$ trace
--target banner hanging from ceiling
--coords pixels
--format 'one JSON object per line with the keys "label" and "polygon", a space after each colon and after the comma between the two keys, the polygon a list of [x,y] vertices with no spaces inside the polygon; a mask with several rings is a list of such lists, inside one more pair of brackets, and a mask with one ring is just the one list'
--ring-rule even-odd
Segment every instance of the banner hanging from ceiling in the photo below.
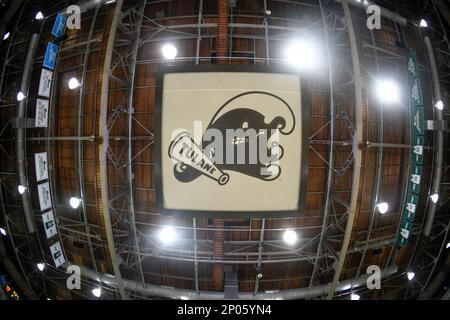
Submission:
{"label": "banner hanging from ceiling", "polygon": [[407,57],[409,92],[409,100],[411,111],[411,155],[410,170],[407,191],[406,200],[403,209],[403,213],[399,233],[397,237],[397,243],[401,246],[406,246],[411,238],[416,209],[419,203],[419,198],[423,172],[423,162],[425,142],[424,134],[425,130],[424,111],[424,103],[420,78],[417,61],[416,52],[410,51]]}

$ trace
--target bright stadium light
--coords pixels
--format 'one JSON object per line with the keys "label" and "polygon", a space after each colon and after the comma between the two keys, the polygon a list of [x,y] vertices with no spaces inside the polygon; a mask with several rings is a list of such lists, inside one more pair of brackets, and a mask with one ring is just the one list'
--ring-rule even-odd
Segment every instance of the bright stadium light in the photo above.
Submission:
{"label": "bright stadium light", "polygon": [[20,195],[24,194],[27,188],[26,187],[22,185],[18,185],[17,189],[18,189],[19,194],[22,194]]}
{"label": "bright stadium light", "polygon": [[407,272],[407,277],[409,281],[410,279],[410,281],[414,279],[415,275],[415,273],[413,272]]}
{"label": "bright stadium light", "polygon": [[37,263],[37,266],[38,270],[42,272],[45,268],[45,264],[43,263]]}
{"label": "bright stadium light", "polygon": [[430,196],[430,198],[433,203],[437,203],[439,199],[439,194],[437,193],[433,194]]}
{"label": "bright stadium light", "polygon": [[98,288],[94,288],[92,291],[92,294],[96,297],[98,298],[101,297],[102,291],[101,287],[96,287]]}
{"label": "bright stadium light", "polygon": [[165,44],[162,48],[162,53],[164,58],[170,60],[172,60],[176,58],[177,54],[177,50],[175,46],[171,44]]}
{"label": "bright stadium light", "polygon": [[360,300],[360,295],[353,293],[351,295],[351,300]]}
{"label": "bright stadium light", "polygon": [[35,19],[38,20],[43,20],[44,18],[44,14],[40,11],[36,14]]}
{"label": "bright stadium light", "polygon": [[283,235],[283,239],[288,245],[292,245],[296,243],[297,241],[297,233],[294,231],[290,229],[286,229]]}
{"label": "bright stadium light", "polygon": [[383,79],[385,80],[380,80],[377,84],[377,93],[382,102],[387,103],[396,103],[400,102],[400,89],[397,83],[393,81],[388,79]]}
{"label": "bright stadium light", "polygon": [[420,27],[423,28],[427,28],[428,26],[427,22],[425,21],[427,20],[421,19],[420,23],[419,24]]}
{"label": "bright stadium light", "polygon": [[71,197],[69,201],[70,206],[74,209],[77,209],[80,205],[82,200],[76,197]]}
{"label": "bright stadium light", "polygon": [[384,214],[389,210],[389,206],[388,203],[384,202],[377,204],[378,211],[382,214]]}
{"label": "bright stadium light", "polygon": [[158,235],[159,239],[162,243],[167,244],[171,243],[175,240],[176,236],[176,233],[174,228],[170,226],[164,226],[160,231]]}
{"label": "bright stadium light", "polygon": [[0,232],[3,236],[7,236],[5,235],[7,234],[5,229],[0,227]]}
{"label": "bright stadium light", "polygon": [[7,40],[9,38],[10,34],[10,32],[8,32],[3,35],[3,40]]}
{"label": "bright stadium light", "polygon": [[444,109],[444,105],[442,101],[440,101],[442,100],[438,101],[435,105],[436,108],[441,111]]}
{"label": "bright stadium light", "polygon": [[80,83],[78,79],[74,77],[72,77],[69,81],[68,83],[69,89],[73,90],[79,87],[80,85]]}
{"label": "bright stadium light", "polygon": [[449,249],[450,247],[450,242],[448,242],[446,246],[446,249]]}
{"label": "bright stadium light", "polygon": [[285,54],[287,62],[296,67],[300,69],[313,69],[317,64],[318,50],[314,44],[305,40],[300,40],[291,43],[287,48]]}
{"label": "bright stadium light", "polygon": [[25,94],[23,92],[19,91],[17,94],[17,101],[19,101],[19,102],[23,100],[24,98],[25,100]]}

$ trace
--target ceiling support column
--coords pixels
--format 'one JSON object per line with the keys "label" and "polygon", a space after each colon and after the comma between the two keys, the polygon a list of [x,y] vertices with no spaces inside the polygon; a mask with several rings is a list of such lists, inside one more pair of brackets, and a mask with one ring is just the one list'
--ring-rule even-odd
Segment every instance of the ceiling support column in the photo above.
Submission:
{"label": "ceiling support column", "polygon": [[346,257],[353,229],[353,224],[357,209],[357,203],[359,192],[359,185],[361,169],[361,164],[362,152],[360,148],[363,138],[362,104],[363,100],[362,87],[363,79],[362,79],[357,40],[352,19],[351,14],[347,0],[342,0],[342,4],[345,15],[348,30],[353,67],[353,72],[355,96],[355,131],[353,139],[353,165],[352,192],[350,202],[349,213],[343,241],[338,261],[335,267],[335,272],[333,280],[330,284],[327,299],[332,299],[337,286]]}
{"label": "ceiling support column", "polygon": [[121,9],[123,4],[123,0],[117,0],[113,18],[111,23],[105,55],[103,70],[100,104],[99,134],[103,136],[99,145],[99,164],[101,195],[101,203],[99,203],[99,212],[103,211],[101,215],[103,216],[109,252],[118,289],[122,299],[127,299],[127,297],[123,283],[118,259],[117,258],[109,208],[108,181],[107,155],[109,140],[109,135],[107,123],[108,115],[109,84],[110,78],[112,57],[118,24],[122,14]]}

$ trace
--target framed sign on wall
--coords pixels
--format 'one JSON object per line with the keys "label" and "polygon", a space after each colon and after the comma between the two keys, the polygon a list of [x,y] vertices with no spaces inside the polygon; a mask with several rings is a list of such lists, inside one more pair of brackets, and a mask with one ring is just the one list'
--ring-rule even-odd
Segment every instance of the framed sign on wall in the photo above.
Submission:
{"label": "framed sign on wall", "polygon": [[306,190],[308,147],[308,106],[306,89],[299,75],[288,70],[249,66],[218,65],[214,66],[183,66],[163,69],[158,76],[157,82],[155,146],[156,164],[156,205],[162,213],[174,214],[205,215],[227,218],[246,217],[294,216],[303,211]]}

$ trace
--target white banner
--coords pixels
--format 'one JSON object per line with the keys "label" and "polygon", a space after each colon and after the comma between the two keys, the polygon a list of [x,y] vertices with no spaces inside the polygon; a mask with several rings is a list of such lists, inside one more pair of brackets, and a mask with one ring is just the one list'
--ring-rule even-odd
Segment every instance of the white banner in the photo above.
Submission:
{"label": "white banner", "polygon": [[53,72],[46,69],[42,69],[41,74],[39,88],[38,94],[41,96],[49,98],[48,97],[50,96],[51,86],[52,82]]}
{"label": "white banner", "polygon": [[38,192],[40,207],[41,211],[44,211],[52,207],[51,199],[51,195],[49,182],[45,182],[45,183],[40,184],[36,187],[38,187]]}
{"label": "white banner", "polygon": [[47,239],[49,239],[57,234],[56,223],[55,218],[54,220],[54,215],[52,210],[50,210],[42,215],[42,219],[44,227],[46,234]]}
{"label": "white banner", "polygon": [[37,99],[36,101],[36,105],[35,126],[38,127],[47,127],[48,125],[48,119],[49,101],[47,100]]}
{"label": "white banner", "polygon": [[61,246],[60,242],[58,241],[50,247],[50,251],[54,261],[55,267],[57,268],[66,262]]}
{"label": "white banner", "polygon": [[48,179],[48,165],[47,152],[44,152],[40,153],[36,153],[35,156],[35,163],[36,179],[38,182],[41,181]]}

